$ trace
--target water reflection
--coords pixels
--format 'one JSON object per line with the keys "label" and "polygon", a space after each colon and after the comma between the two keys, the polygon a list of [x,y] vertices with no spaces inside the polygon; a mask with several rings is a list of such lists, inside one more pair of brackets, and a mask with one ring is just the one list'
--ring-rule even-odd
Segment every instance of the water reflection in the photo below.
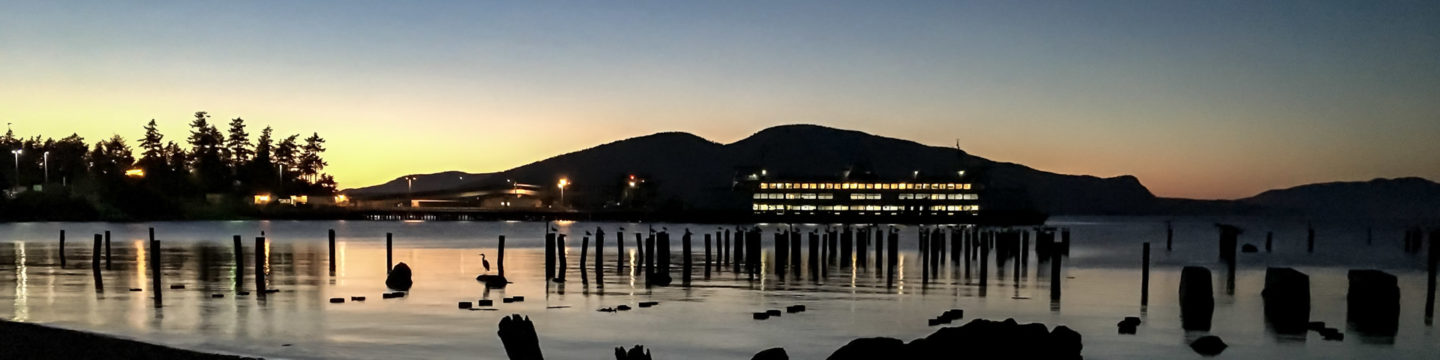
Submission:
{"label": "water reflection", "polygon": [[[1098,358],[1188,356],[1188,349],[1174,345],[1188,334],[1179,329],[1176,293],[1179,265],[1194,264],[1222,269],[1206,256],[1187,257],[1196,249],[1213,250],[1213,229],[1177,224],[1176,250],[1154,258],[1151,306],[1139,308],[1135,242],[1164,231],[1163,226],[1112,224],[1076,228],[1074,253],[1061,259],[1062,275],[1052,278],[1047,257],[1000,256],[994,251],[982,270],[972,256],[938,262],[919,292],[907,288],[907,274],[922,271],[913,231],[903,231],[892,283],[883,263],[887,253],[866,253],[880,265],[871,265],[854,254],[849,262],[818,261],[819,275],[810,272],[809,249],[793,274],[809,273],[812,279],[774,276],[777,257],[771,242],[776,227],[764,228],[764,246],[753,249],[761,260],[753,282],[739,264],[718,266],[710,280],[695,275],[692,287],[645,287],[640,248],[627,243],[624,253],[614,250],[582,269],[577,256],[567,256],[569,272],[594,271],[594,262],[601,261],[601,271],[618,273],[586,286],[546,282],[538,223],[274,223],[200,224],[190,230],[170,230],[190,223],[156,225],[165,242],[161,258],[166,287],[164,308],[149,308],[148,248],[133,228],[115,233],[131,245],[116,248],[114,270],[105,272],[107,291],[102,299],[90,292],[89,268],[29,263],[56,255],[52,229],[2,238],[19,240],[0,243],[0,267],[11,266],[0,278],[15,283],[0,307],[8,306],[11,319],[61,324],[181,346],[277,357],[447,357],[503,354],[473,330],[489,328],[501,314],[524,313],[537,320],[548,351],[561,358],[584,358],[615,345],[638,342],[697,357],[746,357],[766,347],[787,346],[795,357],[819,358],[851,338],[863,336],[921,337],[932,331],[923,321],[938,309],[965,308],[976,318],[1014,317],[1070,326],[1086,334],[1086,353]],[[1398,334],[1341,344],[1266,336],[1258,294],[1264,265],[1292,260],[1243,256],[1238,271],[1222,280],[1235,294],[1216,304],[1213,333],[1260,342],[1235,349],[1244,357],[1404,357],[1434,349],[1437,336],[1403,314]],[[1312,266],[1305,271],[1314,276],[1314,319],[1344,322],[1344,266]],[[395,231],[396,259],[413,267],[417,285],[406,298],[382,300],[385,254],[382,233]],[[505,289],[489,289],[474,280],[483,270],[474,256],[502,232],[507,234],[507,277],[515,283]],[[271,235],[259,265],[251,247],[238,259],[226,241],[206,241],[255,232],[262,227]],[[531,302],[495,305],[503,311],[456,311],[454,302],[518,295],[532,297]],[[816,316],[790,316],[757,323],[744,314],[791,304],[808,304]],[[268,274],[267,286],[282,291],[260,300],[258,294],[238,295],[256,268]],[[1114,322],[1137,311],[1146,319],[1140,334],[1130,338],[1114,338]],[[1399,271],[1405,311],[1417,310],[1414,269]],[[597,313],[592,310],[642,300],[662,301],[665,305],[623,314]],[[337,228],[336,276],[329,276],[325,229]],[[1263,345],[1285,342],[1305,347],[1326,346],[1323,351],[1288,354]],[[1043,300],[1053,280],[1063,282],[1064,299]],[[566,232],[617,224],[556,224],[557,231]],[[652,328],[654,333],[594,332],[595,328]],[[328,304],[329,297],[368,296],[368,301]],[[0,225],[0,234],[14,233],[14,225]],[[668,224],[670,231],[683,231],[686,225]],[[678,279],[683,269],[674,265],[671,276]],[[77,258],[88,250],[76,248],[69,251]],[[169,290],[168,285],[186,285],[186,289]]]}

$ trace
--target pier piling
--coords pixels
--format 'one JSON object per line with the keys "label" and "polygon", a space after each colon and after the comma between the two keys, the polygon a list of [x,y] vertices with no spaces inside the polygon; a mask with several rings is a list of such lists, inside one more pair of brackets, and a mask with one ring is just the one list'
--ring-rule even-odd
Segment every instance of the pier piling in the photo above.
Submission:
{"label": "pier piling", "polygon": [[1440,228],[1432,231],[1429,235],[1430,242],[1428,248],[1427,271],[1427,284],[1424,321],[1427,326],[1433,324],[1434,310],[1434,306],[1436,297],[1437,277],[1437,264],[1440,264],[1440,245]]}
{"label": "pier piling", "polygon": [[692,234],[688,228],[682,235],[682,265],[683,269],[682,276],[682,286],[690,287],[693,269],[692,258]]}
{"label": "pier piling", "polygon": [[150,257],[150,262],[153,298],[153,305],[156,309],[162,307],[163,301],[163,292],[161,286],[161,278],[162,274],[161,267],[161,250],[159,240],[155,239],[153,227],[148,230],[149,235]]}
{"label": "pier piling", "polygon": [[499,235],[497,243],[497,268],[499,277],[504,278],[505,276],[505,242],[506,238],[505,235]]}
{"label": "pier piling", "polygon": [[104,288],[101,267],[101,253],[103,240],[103,236],[100,234],[95,234],[93,243],[91,265],[96,291],[102,293]]}
{"label": "pier piling", "polygon": [[555,275],[555,267],[556,247],[556,234],[551,231],[547,222],[545,237],[545,279],[553,279]]}
{"label": "pier piling", "polygon": [[603,275],[603,268],[604,258],[603,254],[604,244],[604,238],[605,238],[603,229],[597,227],[595,237],[596,235],[595,254],[596,252],[595,261],[595,265],[594,272],[596,276],[596,280],[597,288],[604,288]]}
{"label": "pier piling", "polygon": [[582,278],[582,285],[588,285],[587,265],[589,248],[590,237],[588,234],[582,237],[581,252],[581,256],[578,270],[580,271]]}
{"label": "pier piling", "polygon": [[1173,242],[1174,232],[1173,225],[1170,221],[1166,221],[1166,251],[1168,252],[1173,250]]}
{"label": "pier piling", "polygon": [[63,268],[66,266],[65,246],[66,238],[66,230],[60,230],[58,251],[59,257],[60,267]]}
{"label": "pier piling", "polygon": [[1142,247],[1142,273],[1141,296],[1141,306],[1148,306],[1150,274],[1150,242],[1145,242]]}
{"label": "pier piling", "polygon": [[388,232],[386,234],[386,240],[385,244],[386,252],[387,274],[393,269],[393,234]]}
{"label": "pier piling", "polygon": [[256,237],[254,249],[256,291],[257,297],[264,298],[266,295],[266,275],[265,270],[267,261],[266,246],[266,239],[263,237]]}
{"label": "pier piling", "polygon": [[812,278],[818,281],[819,277],[820,260],[820,239],[819,235],[815,233],[811,233],[808,237],[808,268]]}
{"label": "pier piling", "polygon": [[888,237],[887,246],[887,262],[886,266],[887,276],[887,287],[893,286],[896,268],[899,256],[898,251],[898,240],[899,236],[898,231],[891,230]]}
{"label": "pier piling", "polygon": [[111,241],[111,232],[107,229],[104,233],[104,252],[105,266],[106,270],[113,270],[112,262]]}
{"label": "pier piling", "polygon": [[1307,253],[1314,254],[1315,232],[1313,224],[1307,226]]}
{"label": "pier piling", "polygon": [[566,242],[567,234],[559,234],[556,239],[555,248],[557,268],[553,281],[560,283],[564,283],[568,265],[566,253],[567,251]]}
{"label": "pier piling", "polygon": [[235,283],[237,292],[243,290],[243,279],[245,272],[245,265],[242,247],[242,239],[241,235],[233,235],[233,258],[236,270],[235,271],[236,276]]}
{"label": "pier piling", "polygon": [[712,239],[711,234],[705,234],[704,239],[704,249],[705,247],[704,256],[704,277],[706,280],[710,279],[713,262],[712,261]]}
{"label": "pier piling", "polygon": [[336,275],[336,235],[334,229],[328,229],[328,252],[329,274],[332,277]]}

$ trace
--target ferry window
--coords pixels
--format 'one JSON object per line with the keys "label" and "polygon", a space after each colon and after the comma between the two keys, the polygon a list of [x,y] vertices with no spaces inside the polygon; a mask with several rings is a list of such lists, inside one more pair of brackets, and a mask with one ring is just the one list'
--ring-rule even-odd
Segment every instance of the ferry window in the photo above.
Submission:
{"label": "ferry window", "polygon": [[828,200],[834,199],[833,198],[833,194],[831,193],[821,193],[823,194],[819,194],[819,199]]}
{"label": "ferry window", "polygon": [[816,194],[812,193],[802,193],[804,194],[800,194],[800,198],[803,199],[812,200],[817,198]]}

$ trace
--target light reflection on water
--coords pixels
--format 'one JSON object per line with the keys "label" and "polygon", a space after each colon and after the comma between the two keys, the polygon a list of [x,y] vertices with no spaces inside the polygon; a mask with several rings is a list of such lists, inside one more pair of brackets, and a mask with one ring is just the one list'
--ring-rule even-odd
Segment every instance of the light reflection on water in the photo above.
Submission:
{"label": "light reflection on water", "polygon": [[[634,241],[625,244],[626,270],[615,275],[614,229],[644,229],[644,224],[555,223],[568,238],[569,283],[543,283],[543,224],[526,222],[185,222],[144,224],[42,223],[0,224],[0,284],[16,289],[0,305],[0,317],[107,333],[188,348],[282,358],[375,358],[504,357],[494,327],[501,316],[519,312],[533,318],[546,353],[557,359],[606,357],[614,346],[643,344],[664,357],[745,358],[765,348],[783,346],[795,358],[821,358],[855,337],[887,336],[910,340],[934,332],[924,321],[949,308],[965,308],[967,317],[1065,324],[1084,334],[1086,356],[1093,358],[1193,357],[1185,342],[1199,335],[1180,330],[1176,292],[1181,265],[1210,266],[1217,284],[1214,332],[1232,345],[1225,356],[1248,358],[1425,358],[1436,351],[1437,334],[1423,323],[1424,259],[1399,252],[1399,227],[1376,226],[1374,245],[1363,244],[1367,225],[1332,225],[1320,228],[1316,255],[1304,254],[1304,222],[1242,219],[1226,219],[1248,229],[1240,243],[1262,244],[1265,231],[1276,231],[1276,254],[1242,254],[1233,296],[1224,293],[1225,268],[1216,262],[1214,219],[1185,219],[1176,223],[1175,252],[1165,253],[1163,219],[1091,218],[1053,221],[1073,228],[1073,247],[1062,274],[1064,295],[1059,304],[1049,302],[1049,267],[1031,256],[1016,280],[1012,265],[992,260],[988,293],[948,261],[928,285],[904,274],[919,271],[914,227],[902,227],[900,267],[892,288],[875,266],[830,269],[826,278],[813,280],[805,263],[782,279],[773,275],[772,231],[784,225],[765,225],[762,271],[769,274],[752,282],[727,265],[705,280],[697,268],[692,287],[645,288]],[[1393,339],[1349,333],[1345,342],[1322,342],[1318,336],[1287,338],[1267,333],[1260,294],[1266,265],[1293,266],[1312,277],[1312,319],[1345,329],[1346,269],[1378,267],[1399,275],[1402,297],[1400,331]],[[105,272],[105,292],[96,294],[90,275],[88,246],[70,247],[67,267],[59,270],[55,239],[61,227],[76,235],[112,229],[116,238],[114,270]],[[237,275],[231,235],[252,239],[263,231],[269,235],[267,281],[283,292],[263,298],[236,295],[236,290],[254,290],[253,273]],[[597,226],[607,230],[604,289],[582,284],[578,275],[580,234]],[[412,265],[416,286],[406,298],[381,300],[385,270],[384,233],[395,232],[395,261]],[[473,279],[483,272],[477,253],[493,254],[499,234],[507,234],[506,275],[516,282],[508,288],[487,290]],[[163,242],[164,308],[152,309],[144,238],[150,225]],[[1150,307],[1139,308],[1139,243],[1149,240],[1154,248]],[[496,304],[499,311],[458,311],[456,302],[526,295],[526,303]],[[751,321],[749,313],[804,303],[809,311],[764,321]],[[1114,323],[1126,315],[1145,318],[1137,336],[1116,336]],[[329,277],[325,233],[333,227],[337,234],[337,276]],[[595,309],[647,300],[661,301],[660,307],[602,314]],[[655,224],[671,229],[675,257],[685,224]],[[364,303],[328,304],[330,297],[368,296]],[[245,246],[245,272],[256,270],[252,248]],[[187,285],[185,290],[168,290],[171,284]]]}

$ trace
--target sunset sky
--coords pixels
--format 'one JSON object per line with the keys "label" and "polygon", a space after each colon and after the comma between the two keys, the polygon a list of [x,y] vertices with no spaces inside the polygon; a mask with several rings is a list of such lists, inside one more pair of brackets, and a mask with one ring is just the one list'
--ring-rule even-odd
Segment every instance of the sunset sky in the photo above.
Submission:
{"label": "sunset sky", "polygon": [[1411,176],[1440,180],[1440,1],[943,1],[929,2],[753,1],[498,2],[0,1],[0,122],[12,123],[17,134],[62,137],[76,131],[90,142],[117,133],[134,142],[152,117],[171,140],[182,141],[192,112],[203,109],[222,122],[243,116],[255,136],[267,123],[283,134],[318,132],[329,140],[329,170],[345,188],[376,184],[406,174],[451,170],[494,172],[610,141],[664,131],[684,131],[727,144],[770,126],[807,122],[950,147],[958,140],[969,153],[1055,172],[1104,176],[1132,174],[1161,197],[1242,198],[1267,189],[1316,182]]}

